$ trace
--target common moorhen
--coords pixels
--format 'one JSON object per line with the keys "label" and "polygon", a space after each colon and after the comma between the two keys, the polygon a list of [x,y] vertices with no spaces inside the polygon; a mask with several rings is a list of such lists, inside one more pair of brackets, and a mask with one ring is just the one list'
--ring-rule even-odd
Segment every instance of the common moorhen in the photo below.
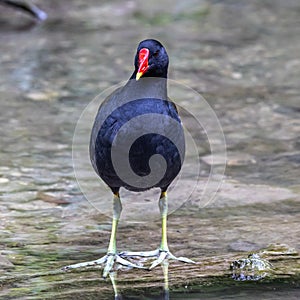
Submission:
{"label": "common moorhen", "polygon": [[[141,42],[138,46],[135,58],[135,69],[129,81],[122,87],[113,92],[101,105],[96,116],[91,135],[90,146],[90,158],[95,171],[110,188],[113,193],[113,221],[110,242],[108,248],[107,255],[97,260],[67,266],[65,269],[71,269],[81,267],[101,264],[105,263],[103,275],[105,278],[116,262],[129,267],[145,268],[123,259],[127,257],[139,256],[156,258],[150,266],[150,270],[168,258],[193,264],[192,260],[182,257],[175,257],[169,250],[167,240],[167,189],[180,171],[184,158],[185,144],[183,128],[175,104],[167,97],[167,76],[169,59],[165,49],[158,40],[148,39]],[[162,235],[160,247],[156,250],[145,252],[117,252],[116,241],[116,231],[122,208],[119,191],[121,187],[134,191],[142,191],[156,187],[161,189],[159,205],[162,221]],[[147,211],[144,216],[147,218]]]}

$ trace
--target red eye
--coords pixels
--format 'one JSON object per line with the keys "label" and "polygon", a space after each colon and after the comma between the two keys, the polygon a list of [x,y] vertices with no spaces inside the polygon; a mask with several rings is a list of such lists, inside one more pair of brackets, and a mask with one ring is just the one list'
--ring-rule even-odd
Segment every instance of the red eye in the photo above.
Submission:
{"label": "red eye", "polygon": [[159,55],[159,50],[155,51],[157,52],[154,52],[153,56],[156,57]]}

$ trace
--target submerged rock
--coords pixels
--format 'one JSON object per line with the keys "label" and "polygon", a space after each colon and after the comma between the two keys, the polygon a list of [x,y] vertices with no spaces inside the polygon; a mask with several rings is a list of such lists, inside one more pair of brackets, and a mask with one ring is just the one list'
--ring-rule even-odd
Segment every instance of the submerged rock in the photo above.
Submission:
{"label": "submerged rock", "polygon": [[[276,270],[270,262],[272,260],[276,261],[281,260],[283,261],[291,256],[299,259],[299,254],[296,249],[292,248],[285,244],[278,244],[271,244],[266,248],[261,250],[256,253],[249,254],[247,258],[243,258],[232,261],[230,265],[230,269],[232,272],[232,278],[239,281],[252,280],[259,280],[269,275],[276,273]],[[281,269],[285,268],[289,269],[288,264],[284,264],[286,265],[281,266]],[[295,273],[291,270],[285,270],[286,274],[291,273]]]}
{"label": "submerged rock", "polygon": [[0,266],[1,270],[3,268],[10,268],[14,267],[13,263],[8,260],[7,258],[0,254]]}
{"label": "submerged rock", "polygon": [[246,258],[239,259],[234,261],[230,264],[230,268],[232,271],[232,279],[242,281],[247,280],[258,280],[264,278],[268,273],[271,269],[272,267],[271,263],[267,260],[266,259],[262,259],[258,254],[254,253],[255,254],[251,254]]}

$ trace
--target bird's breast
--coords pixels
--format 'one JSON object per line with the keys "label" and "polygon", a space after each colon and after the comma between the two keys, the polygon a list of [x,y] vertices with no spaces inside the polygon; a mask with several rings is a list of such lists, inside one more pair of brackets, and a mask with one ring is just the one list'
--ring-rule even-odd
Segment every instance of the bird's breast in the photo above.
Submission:
{"label": "bird's breast", "polygon": [[[116,185],[124,186],[129,189],[136,190],[143,190],[141,186],[149,188],[156,186],[167,186],[176,176],[180,170],[184,157],[185,146],[183,128],[175,107],[173,103],[169,101],[159,99],[148,98],[134,100],[117,107],[104,121],[96,134],[94,157],[90,158],[95,161],[94,167],[99,175],[111,186]],[[151,172],[155,172],[162,178],[154,178]],[[151,177],[151,181],[143,183],[139,182]],[[130,181],[130,177],[134,178],[138,177],[135,188],[135,180]],[[130,183],[126,184],[126,177]],[[127,173],[123,170],[130,169]],[[153,180],[158,181],[153,185]],[[121,179],[118,175],[122,173]],[[101,115],[101,108],[98,113]]]}

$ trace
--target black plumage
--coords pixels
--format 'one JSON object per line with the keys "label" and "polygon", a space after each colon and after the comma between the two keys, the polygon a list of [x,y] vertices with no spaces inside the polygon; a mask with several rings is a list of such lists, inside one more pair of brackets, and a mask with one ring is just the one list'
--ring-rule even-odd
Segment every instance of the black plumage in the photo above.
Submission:
{"label": "black plumage", "polygon": [[[170,120],[164,116],[174,119],[180,124],[181,122],[175,106],[167,97],[167,84],[166,80],[169,59],[163,46],[158,42],[154,40],[145,40],[138,47],[135,59],[135,70],[127,84],[110,95],[100,107],[96,117],[91,136],[90,153],[92,163],[95,170],[108,186],[116,193],[121,186],[133,191],[142,191],[154,187],[160,187],[164,192],[180,171],[184,154],[184,139],[183,130],[181,126],[176,127],[176,132],[172,133],[172,128],[171,124],[165,125]],[[143,134],[143,128],[139,128],[134,133],[132,128],[121,133],[125,136],[140,133],[140,136],[135,140],[130,149],[129,154],[130,165],[133,171],[140,177],[144,177],[150,173],[149,160],[154,154],[159,154],[166,160],[166,171],[162,179],[154,185],[150,186],[145,183],[145,187],[136,186],[129,184],[124,180],[120,179],[112,163],[111,152],[113,141],[120,128],[129,121],[138,116],[149,115],[161,115],[161,122],[153,125],[153,130],[159,130],[165,135],[152,133]],[[149,68],[140,80],[135,80],[139,65],[138,62],[138,52],[144,48],[149,49]],[[177,146],[167,137],[174,135],[177,140]],[[153,97],[143,96],[147,90],[149,95],[156,95]],[[127,159],[128,153],[124,152],[124,159]],[[177,149],[178,143],[181,149]]]}

